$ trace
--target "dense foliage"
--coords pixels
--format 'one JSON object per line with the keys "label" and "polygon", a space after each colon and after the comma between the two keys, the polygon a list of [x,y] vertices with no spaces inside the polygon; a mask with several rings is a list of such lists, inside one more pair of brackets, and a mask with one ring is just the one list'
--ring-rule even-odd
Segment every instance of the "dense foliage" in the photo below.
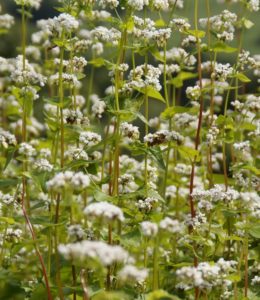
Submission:
{"label": "dense foliage", "polygon": [[[260,81],[260,55],[251,55],[245,48],[243,37],[254,25],[249,14],[259,12],[259,0],[216,0],[223,12],[211,15],[211,1],[205,0],[207,16],[199,16],[198,0],[69,0],[59,1],[56,17],[37,21],[38,31],[28,36],[28,22],[35,10],[40,8],[41,0],[15,0],[21,17],[21,45],[15,58],[0,57],[0,169],[0,231],[1,239],[0,262],[0,299],[140,300],[193,299],[260,299],[260,178],[260,99],[258,86]],[[0,34],[6,34],[14,24],[14,17],[2,12],[0,16]],[[188,1],[193,1],[194,16],[191,21],[181,13]],[[95,85],[101,84],[106,76],[111,84],[99,95],[92,93]],[[221,59],[223,53],[229,61],[224,63]],[[151,111],[158,115],[151,117]]]}

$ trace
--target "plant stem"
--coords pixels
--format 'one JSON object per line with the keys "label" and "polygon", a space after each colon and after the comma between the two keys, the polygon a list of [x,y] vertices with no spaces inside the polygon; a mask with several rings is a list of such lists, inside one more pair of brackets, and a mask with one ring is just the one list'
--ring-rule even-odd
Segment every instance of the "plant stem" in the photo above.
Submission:
{"label": "plant stem", "polygon": [[[49,282],[48,277],[43,258],[38,247],[36,243],[37,238],[33,227],[30,221],[29,216],[27,212],[26,205],[29,210],[29,195],[27,187],[27,181],[25,176],[23,173],[22,182],[22,200],[21,204],[23,213],[25,219],[33,240],[36,253],[40,262],[45,283],[46,287],[48,300],[52,300],[53,299],[51,294]],[[25,8],[22,4],[22,45],[23,67],[23,72],[26,67],[26,59],[25,55],[26,51],[26,21]],[[27,118],[26,103],[24,98],[23,108],[22,129],[22,141],[25,142],[27,141]],[[25,160],[23,162],[23,172],[27,172],[27,164]],[[25,204],[25,196],[28,202]]]}

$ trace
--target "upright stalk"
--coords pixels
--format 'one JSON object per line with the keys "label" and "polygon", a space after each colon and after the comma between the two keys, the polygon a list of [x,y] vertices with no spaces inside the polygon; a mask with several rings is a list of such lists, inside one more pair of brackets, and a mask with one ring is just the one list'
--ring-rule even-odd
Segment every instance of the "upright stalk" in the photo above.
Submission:
{"label": "upright stalk", "polygon": [[[195,142],[195,150],[198,150],[199,145],[200,141],[200,135],[202,124],[203,103],[202,88],[202,80],[201,59],[201,51],[199,38],[197,36],[197,50],[198,66],[199,84],[201,92],[200,99],[199,117],[196,135]],[[192,194],[193,194],[194,184],[195,171],[196,157],[195,157],[192,163],[192,167],[190,179],[189,190],[189,200],[190,210],[191,220],[192,218],[193,220],[196,215],[195,206]],[[195,0],[194,17],[195,25],[195,29],[197,32],[198,28],[198,0]],[[195,299],[197,300],[199,297],[199,289],[195,287]],[[194,255],[194,266],[196,267],[198,264],[198,259],[196,255]],[[190,235],[193,231],[193,228],[191,224],[189,227],[189,231]]]}
{"label": "upright stalk", "polygon": [[[49,282],[47,272],[42,255],[41,254],[37,244],[36,243],[37,238],[33,227],[26,209],[29,209],[29,196],[27,186],[27,181],[24,173],[22,176],[22,203],[21,203],[23,214],[30,232],[32,239],[34,242],[35,251],[40,263],[46,287],[48,300],[52,300],[53,299],[51,294]],[[26,56],[25,58],[26,50],[26,14],[25,7],[26,6],[22,5],[22,47],[23,67],[23,71],[27,70],[26,69]],[[23,108],[22,129],[22,142],[26,143],[27,139],[27,117],[26,102],[24,98],[23,104]],[[27,164],[25,160],[23,162],[23,173],[25,172],[27,171]],[[27,200],[25,204],[25,196]]]}

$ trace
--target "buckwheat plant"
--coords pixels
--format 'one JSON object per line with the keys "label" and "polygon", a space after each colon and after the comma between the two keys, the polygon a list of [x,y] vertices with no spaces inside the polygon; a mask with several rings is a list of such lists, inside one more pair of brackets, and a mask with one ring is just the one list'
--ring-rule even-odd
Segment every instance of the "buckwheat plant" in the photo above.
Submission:
{"label": "buckwheat plant", "polygon": [[260,0],[75,0],[53,1],[54,17],[45,19],[32,18],[36,10],[38,15],[44,2],[40,0],[14,0],[12,5],[17,6],[17,20],[6,12],[4,6],[0,10],[0,35],[15,35],[20,30],[15,57],[0,57],[0,248],[0,299],[94,300],[233,299],[260,299],[260,155],[260,54],[250,53],[244,40],[249,31],[256,29],[260,7]]}

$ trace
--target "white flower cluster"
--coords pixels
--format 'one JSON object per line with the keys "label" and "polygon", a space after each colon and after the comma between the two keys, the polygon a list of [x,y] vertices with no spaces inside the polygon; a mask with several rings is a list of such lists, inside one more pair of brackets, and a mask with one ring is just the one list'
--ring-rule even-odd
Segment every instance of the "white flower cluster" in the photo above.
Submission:
{"label": "white flower cluster", "polygon": [[245,109],[246,109],[252,112],[256,113],[260,111],[260,96],[251,95],[247,95],[245,105]]}
{"label": "white flower cluster", "polygon": [[65,157],[66,157],[72,160],[84,160],[88,161],[89,157],[87,153],[84,149],[72,147],[73,148],[68,149],[65,153]]}
{"label": "white flower cluster", "polygon": [[161,70],[149,64],[147,65],[141,65],[130,71],[129,78],[128,76],[129,81],[130,82],[126,83],[124,88],[131,89],[138,88],[142,88],[146,86],[150,86],[154,87],[157,91],[161,90],[161,85],[159,79],[159,78],[161,74]]}
{"label": "white flower cluster", "polygon": [[60,192],[65,189],[69,189],[79,191],[85,189],[89,186],[90,182],[89,176],[85,174],[82,172],[77,172],[77,173],[70,171],[64,171],[66,172],[61,172],[56,174],[53,178],[48,181],[47,180],[46,186],[48,190],[51,190],[56,192]]}
{"label": "white flower cluster", "polygon": [[42,42],[45,47],[49,47],[50,46],[50,42],[47,38],[54,37],[60,37],[65,34],[70,34],[77,30],[79,26],[79,22],[71,15],[67,13],[63,13],[59,15],[54,17],[55,18],[44,19],[37,21],[37,26],[40,30],[32,35],[32,41],[37,44],[41,44]]}
{"label": "white flower cluster", "polygon": [[167,29],[159,29],[153,32],[153,40],[154,38],[156,42],[158,46],[159,47],[164,47],[167,41],[171,36],[171,29],[169,28],[165,28]]}
{"label": "white flower cluster", "polygon": [[259,11],[260,7],[260,1],[258,0],[249,0],[247,4],[248,9],[251,11],[255,11],[255,12]]}
{"label": "white flower cluster", "polygon": [[91,95],[90,100],[91,98],[92,104],[91,111],[92,109],[92,114],[98,118],[102,118],[102,115],[105,111],[106,107],[106,103],[104,101],[100,100],[98,96],[96,95]]}
{"label": "white flower cluster", "polygon": [[217,63],[214,65],[214,69],[212,74],[211,75],[213,79],[220,81],[226,81],[226,79],[234,73],[234,71],[232,67],[231,67],[229,63],[225,64]]}
{"label": "white flower cluster", "polygon": [[238,58],[237,67],[244,71],[245,67],[252,67],[256,66],[256,62],[254,58],[250,56],[250,52],[248,51],[243,50],[239,53]]}
{"label": "white flower cluster", "polygon": [[70,238],[74,241],[81,241],[83,238],[85,234],[85,233],[81,225],[77,224],[73,224],[68,227],[68,234]]}
{"label": "white flower cluster", "polygon": [[93,132],[87,131],[83,132],[81,132],[79,138],[79,142],[83,144],[85,146],[91,147],[96,145],[97,144],[101,141],[101,136],[98,134]]}
{"label": "white flower cluster", "polygon": [[209,129],[207,134],[206,135],[207,144],[209,145],[213,145],[216,144],[218,135],[220,131],[219,130],[216,125],[213,124]]}
{"label": "white flower cluster", "polygon": [[235,151],[245,153],[250,151],[250,141],[247,140],[247,141],[236,143],[233,144],[234,149]]}
{"label": "white flower cluster", "polygon": [[15,146],[17,145],[17,141],[15,136],[9,132],[0,128],[0,141],[1,145],[5,148],[7,148],[11,146]]}
{"label": "white flower cluster", "polygon": [[119,187],[118,185],[118,190],[120,194],[125,194],[133,192],[137,190],[138,186],[135,182],[134,176],[130,174],[124,174],[119,177],[118,181]]}
{"label": "white flower cluster", "polygon": [[191,25],[186,20],[182,18],[177,18],[173,19],[170,23],[171,27],[172,26],[181,32],[184,32],[190,29]]}
{"label": "white flower cluster", "polygon": [[133,125],[126,122],[123,122],[122,124],[121,122],[120,129],[123,137],[126,137],[131,140],[138,140],[140,135],[140,134],[139,130],[137,126],[133,126]]}
{"label": "white flower cluster", "polygon": [[35,161],[34,165],[35,169],[40,170],[38,171],[48,172],[52,172],[53,168],[54,168],[52,164],[46,159],[44,158],[42,158],[40,159],[36,161]]}
{"label": "white flower cluster", "polygon": [[143,10],[144,6],[148,6],[149,4],[149,0],[127,0],[127,2],[128,6],[135,10],[139,11]]}
{"label": "white flower cluster", "polygon": [[181,232],[183,228],[178,220],[174,220],[168,217],[167,217],[162,220],[161,220],[159,224],[159,228],[165,231],[168,231],[169,233],[173,233],[173,234]]}
{"label": "white flower cluster", "polygon": [[111,28],[109,29],[103,26],[99,26],[97,27],[91,31],[91,35],[93,39],[96,39],[104,43],[110,43],[114,45],[117,45],[121,37],[121,32],[114,28]]}
{"label": "white flower cluster", "polygon": [[106,267],[111,265],[115,263],[122,263],[126,262],[129,258],[128,253],[120,246],[112,246],[100,241],[82,241],[78,242],[64,245],[59,245],[59,252],[68,260],[73,260],[81,262],[86,262],[89,260],[97,261],[102,265]]}
{"label": "white flower cluster", "polygon": [[34,147],[33,147],[29,144],[24,142],[19,145],[19,151],[18,149],[19,154],[24,155],[28,157],[31,157],[36,155],[36,151]]}
{"label": "white flower cluster", "polygon": [[38,72],[37,72],[35,67],[26,60],[25,61],[25,67],[23,64],[23,57],[20,55],[15,59],[14,64],[14,68],[11,74],[11,78],[15,83],[23,85],[34,85],[38,83],[41,85],[39,86],[44,86],[46,81],[46,78]]}
{"label": "white flower cluster", "polygon": [[245,203],[245,207],[249,210],[252,216],[258,219],[259,217],[260,219],[260,196],[256,193],[258,192],[252,191],[254,192],[241,192],[240,194],[241,200]]}
{"label": "white flower cluster", "polygon": [[117,0],[100,0],[99,3],[99,4],[102,8],[106,8],[107,7],[111,9],[115,9],[119,4],[119,1]]}
{"label": "white flower cluster", "polygon": [[156,204],[157,202],[158,204],[158,199],[157,199],[153,197],[148,197],[144,199],[139,199],[135,205],[136,205],[136,206],[141,212],[148,213],[153,209]]}
{"label": "white flower cluster", "polygon": [[[210,26],[211,30],[215,32],[220,40],[227,41],[232,41],[234,37],[235,27],[235,23],[237,20],[237,15],[227,10],[225,10],[220,14],[209,18]],[[201,26],[204,28],[206,27],[208,23],[208,19],[206,18],[204,19],[200,19],[199,21]]]}
{"label": "white flower cluster", "polygon": [[186,96],[191,100],[197,100],[199,99],[201,95],[201,91],[200,86],[197,85],[193,87],[190,86],[186,88]]}
{"label": "white flower cluster", "polygon": [[101,219],[103,219],[107,221],[111,221],[118,220],[122,222],[124,221],[124,216],[122,211],[119,207],[114,205],[107,202],[99,202],[95,203],[92,203],[87,206],[84,210],[84,214],[89,217]]}
{"label": "white flower cluster", "polygon": [[89,120],[87,117],[83,116],[83,113],[77,108],[76,110],[68,109],[64,109],[63,114],[64,112],[64,122],[68,124],[75,125],[73,124],[80,125],[89,125]]}
{"label": "white flower cluster", "polygon": [[190,176],[191,172],[191,168],[192,170],[191,166],[183,163],[177,163],[175,167],[174,166],[174,171],[178,174],[183,175]]}
{"label": "white flower cluster", "polygon": [[145,269],[139,269],[133,265],[127,265],[123,267],[123,268],[119,273],[118,275],[121,281],[126,282],[138,282],[139,284],[144,282],[148,276],[148,271]]}
{"label": "white flower cluster", "polygon": [[[194,65],[195,65],[196,61],[197,61],[194,55],[191,54],[187,52],[182,48],[178,48],[174,47],[171,49],[166,51],[166,57],[167,61],[172,61],[177,62],[179,65],[184,66],[182,65],[190,67]],[[163,57],[163,53],[160,53],[162,57]]]}
{"label": "white flower cluster", "polygon": [[227,287],[232,283],[227,278],[229,274],[235,271],[234,267],[238,264],[234,261],[226,261],[221,257],[215,264],[211,264],[207,262],[198,263],[200,264],[196,267],[184,267],[176,271],[177,278],[180,283],[178,285],[179,288],[186,290],[190,289],[194,287],[197,287],[201,289],[206,289],[210,290],[215,287],[221,286],[223,287]]}
{"label": "white flower cluster", "polygon": [[15,22],[14,21],[14,17],[8,14],[2,14],[4,15],[0,15],[0,29],[9,29],[13,26]]}
{"label": "white flower cluster", "polygon": [[39,9],[41,4],[42,0],[15,0],[15,2],[17,5],[24,6],[33,7],[31,8]]}
{"label": "white flower cluster", "polygon": [[[76,87],[80,87],[80,81],[78,80],[76,75],[68,73],[62,73],[62,74],[61,78],[64,84],[67,84]],[[59,83],[60,76],[59,73],[55,73],[49,77],[49,81],[51,85],[55,84],[58,85]]]}
{"label": "white flower cluster", "polygon": [[225,188],[221,185],[215,185],[214,187],[208,190],[195,189],[195,190],[192,195],[194,199],[200,202],[201,200],[207,201],[210,203],[220,203],[224,202],[225,203],[229,203],[239,198],[239,192],[231,188],[228,188],[226,192]]}
{"label": "white flower cluster", "polygon": [[155,223],[148,221],[144,221],[140,224],[141,226],[141,231],[143,235],[143,236],[148,237],[155,237],[157,235],[158,231],[158,225]]}
{"label": "white flower cluster", "polygon": [[183,143],[184,139],[184,137],[177,132],[173,131],[164,130],[160,130],[152,134],[153,133],[150,133],[144,137],[144,142],[148,144],[148,146],[153,146],[163,144],[169,142],[177,142],[177,144],[179,144]]}
{"label": "white flower cluster", "polygon": [[178,129],[183,129],[181,130],[188,128],[186,129],[193,128],[197,128],[197,117],[188,113],[179,113],[174,115],[173,120],[174,123]]}

